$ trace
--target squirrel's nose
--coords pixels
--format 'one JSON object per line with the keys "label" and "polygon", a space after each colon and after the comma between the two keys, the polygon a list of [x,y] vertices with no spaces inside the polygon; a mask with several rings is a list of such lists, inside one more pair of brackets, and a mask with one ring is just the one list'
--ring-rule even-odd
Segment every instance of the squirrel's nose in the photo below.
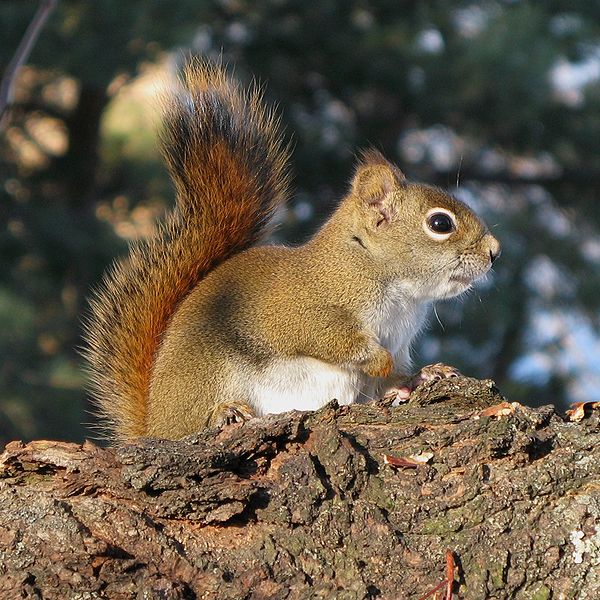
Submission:
{"label": "squirrel's nose", "polygon": [[487,234],[484,239],[487,243],[488,248],[491,262],[493,264],[498,257],[500,256],[501,252],[501,246],[499,241],[495,237],[490,234]]}

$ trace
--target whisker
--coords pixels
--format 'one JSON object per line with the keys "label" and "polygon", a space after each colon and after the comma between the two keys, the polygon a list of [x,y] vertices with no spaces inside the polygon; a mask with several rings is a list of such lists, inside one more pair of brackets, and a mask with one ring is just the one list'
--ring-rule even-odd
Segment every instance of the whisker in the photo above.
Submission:
{"label": "whisker", "polygon": [[436,305],[435,307],[434,305],[433,310],[434,314],[443,331],[445,331],[445,327],[442,322],[438,314]]}
{"label": "whisker", "polygon": [[350,383],[359,396],[363,396],[369,400],[372,401],[376,401],[376,398],[369,395],[362,390],[359,386],[354,383]]}
{"label": "whisker", "polygon": [[463,159],[463,154],[461,154],[458,168],[456,182],[456,188],[459,188],[460,182],[460,173],[462,165]]}

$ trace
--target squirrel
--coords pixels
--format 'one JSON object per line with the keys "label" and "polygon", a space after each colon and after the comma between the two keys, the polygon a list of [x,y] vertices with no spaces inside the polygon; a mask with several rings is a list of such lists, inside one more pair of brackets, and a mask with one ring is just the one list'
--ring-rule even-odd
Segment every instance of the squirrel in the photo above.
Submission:
{"label": "squirrel", "polygon": [[500,243],[467,205],[436,187],[408,181],[400,169],[375,150],[366,150],[360,157],[346,195],[313,238],[298,247],[258,245],[269,232],[273,214],[286,203],[289,192],[289,146],[284,143],[279,119],[264,106],[259,89],[244,90],[222,67],[191,58],[185,66],[178,86],[166,99],[162,147],[176,190],[176,205],[152,238],[132,244],[129,256],[112,266],[93,295],[86,325],[86,353],[96,406],[113,440],[120,442],[143,436],[177,439],[208,427],[294,409],[313,411],[333,399],[345,404],[389,393],[405,396],[423,379],[456,375],[452,368],[436,364],[410,376],[410,344],[423,327],[431,302],[461,294],[486,273],[500,253]]}

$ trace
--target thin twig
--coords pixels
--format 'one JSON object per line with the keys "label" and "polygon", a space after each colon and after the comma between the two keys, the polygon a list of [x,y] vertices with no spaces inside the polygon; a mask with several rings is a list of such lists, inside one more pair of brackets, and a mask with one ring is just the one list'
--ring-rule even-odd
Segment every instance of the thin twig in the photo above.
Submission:
{"label": "thin twig", "polygon": [[443,588],[445,588],[444,600],[452,600],[455,564],[453,553],[448,549],[446,552],[446,576],[443,581],[430,590],[418,600],[426,600],[431,597]]}
{"label": "thin twig", "polygon": [[33,47],[49,16],[58,3],[58,0],[41,0],[37,10],[24,35],[11,61],[7,67],[0,83],[0,127],[1,129],[4,114],[7,108],[12,102],[12,94],[13,84],[20,67],[26,62]]}
{"label": "thin twig", "polygon": [[447,588],[448,582],[446,578],[441,582],[419,599],[420,600],[425,600],[430,597],[438,591],[443,588]]}
{"label": "thin twig", "polygon": [[447,581],[446,594],[444,600],[452,600],[453,585],[454,581],[455,562],[453,552],[447,549],[446,554],[446,583]]}

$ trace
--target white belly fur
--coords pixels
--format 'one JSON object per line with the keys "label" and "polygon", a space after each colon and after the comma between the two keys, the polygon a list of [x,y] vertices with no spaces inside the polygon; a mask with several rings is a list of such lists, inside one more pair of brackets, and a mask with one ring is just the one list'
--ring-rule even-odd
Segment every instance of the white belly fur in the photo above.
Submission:
{"label": "white belly fur", "polygon": [[343,368],[309,357],[298,357],[298,358],[278,360],[251,382],[250,401],[260,415],[285,412],[292,410],[316,410],[335,398],[341,404],[348,404],[357,400],[365,378],[359,371]]}
{"label": "white belly fur", "polygon": [[[382,384],[381,380],[370,378],[357,369],[343,368],[311,357],[298,357],[287,359],[281,359],[271,364],[267,370],[252,375],[244,380],[244,386],[250,386],[248,396],[258,415],[296,410],[316,410],[335,398],[341,405],[371,398]],[[406,374],[410,365],[410,344],[425,322],[427,302],[414,300],[414,293],[406,289],[402,281],[390,286],[381,302],[367,310],[363,316],[366,328],[373,332],[382,346],[389,350],[394,358],[397,373]]]}

